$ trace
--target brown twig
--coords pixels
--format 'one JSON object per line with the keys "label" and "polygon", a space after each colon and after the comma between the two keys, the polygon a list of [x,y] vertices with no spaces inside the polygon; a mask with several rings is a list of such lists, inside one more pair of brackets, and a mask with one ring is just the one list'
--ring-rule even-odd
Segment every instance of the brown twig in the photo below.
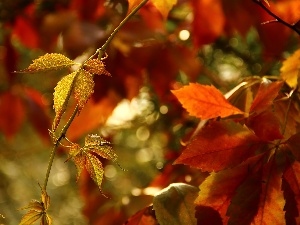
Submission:
{"label": "brown twig", "polygon": [[[252,1],[256,3],[261,7],[270,15],[275,18],[275,21],[273,19],[272,22],[278,22],[289,28],[294,31],[299,35],[300,35],[300,28],[296,27],[297,23],[293,24],[290,24],[285,21],[272,12],[263,2],[262,0],[254,0]],[[266,23],[267,22],[263,23],[266,24]]]}

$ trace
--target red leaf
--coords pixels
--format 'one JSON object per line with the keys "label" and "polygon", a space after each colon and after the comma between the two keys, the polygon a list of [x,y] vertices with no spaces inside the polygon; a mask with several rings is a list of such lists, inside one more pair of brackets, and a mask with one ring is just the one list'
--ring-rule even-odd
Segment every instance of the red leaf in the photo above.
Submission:
{"label": "red leaf", "polygon": [[50,120],[48,115],[47,114],[47,104],[41,93],[33,89],[29,88],[25,88],[24,93],[25,91],[25,97],[24,95],[27,112],[28,118],[33,126],[36,130],[38,133],[46,143],[49,143],[49,134],[48,130],[50,126]]}
{"label": "red leaf", "polygon": [[212,86],[203,85],[195,83],[190,83],[189,85],[177,90],[172,91],[173,93],[178,99],[185,109],[189,112],[191,116],[195,116],[202,119],[209,119],[219,117],[223,118],[231,115],[240,114],[244,113],[229,103],[222,94],[219,90]]}
{"label": "red leaf", "polygon": [[288,139],[287,144],[288,147],[296,159],[296,160],[300,161],[300,141],[299,143],[300,137],[300,133],[297,133],[295,134]]}
{"label": "red leaf", "polygon": [[300,223],[299,213],[300,211],[300,185],[299,187],[300,181],[300,163],[296,161],[295,161],[291,163],[290,163],[283,175],[283,189],[286,202],[284,210],[286,211],[286,220],[287,224],[291,224],[291,225]]}
{"label": "red leaf", "polygon": [[270,225],[268,224],[277,225],[281,225],[285,219],[285,214],[283,210],[285,202],[282,190],[281,189],[282,181],[282,177],[283,173],[278,169],[281,168],[277,164],[274,157],[264,166],[263,170],[262,191],[260,197],[260,201],[258,211],[251,224],[258,225]]}
{"label": "red leaf", "polygon": [[129,218],[124,224],[125,225],[158,225],[158,223],[156,219],[155,212],[153,209],[153,206],[149,206],[139,211],[134,215]]}
{"label": "red leaf", "polygon": [[280,122],[273,112],[270,110],[268,110],[257,115],[249,118],[247,125],[247,126],[253,130],[258,137],[264,141],[272,141],[278,139],[282,139],[283,137],[282,133],[281,132],[281,126]]}
{"label": "red leaf", "polygon": [[4,133],[6,137],[10,139],[11,138],[15,135],[20,128],[23,122],[25,115],[24,111],[24,107],[20,98],[12,93],[11,92],[7,92],[1,95],[0,96],[0,130]]}
{"label": "red leaf", "polygon": [[212,1],[208,0],[192,1],[193,10],[194,16],[193,24],[192,25],[195,45],[199,47],[201,45],[210,43],[216,40],[222,33],[224,28],[225,22],[225,17],[223,13],[221,0],[216,0]]}
{"label": "red leaf", "polygon": [[188,145],[181,155],[175,162],[175,164],[183,164],[198,168],[204,171],[217,171],[240,164],[248,158],[254,155],[255,151],[260,147],[264,145],[259,140],[251,131],[239,124],[229,121],[222,121],[218,122],[212,122],[202,129],[197,135]]}
{"label": "red leaf", "polygon": [[[245,187],[245,179],[250,179],[254,182],[254,178],[250,178],[258,171],[256,169],[250,174],[249,168],[257,164],[258,168],[259,167],[263,155],[259,155],[251,158],[242,164],[234,168],[221,171],[217,173],[214,172],[209,176],[206,179],[200,186],[200,190],[199,195],[195,201],[195,204],[199,207],[201,207],[197,209],[197,214],[198,222],[203,222],[203,224],[210,224],[210,219],[212,218],[207,218],[206,211],[213,213],[212,209],[213,210],[219,213],[219,217],[223,220],[224,224],[227,224],[229,218],[227,214],[226,214],[233,197],[237,194],[237,190],[241,184]],[[253,187],[261,182],[260,178],[256,183],[252,183],[249,187]],[[235,207],[231,206],[231,212],[236,211]],[[219,224],[217,218],[215,224]],[[205,209],[205,213],[201,212]]]}
{"label": "red leaf", "polygon": [[250,109],[250,112],[255,112],[253,111],[260,112],[266,110],[267,108],[273,104],[273,100],[277,97],[280,90],[283,84],[283,81],[279,81],[271,83],[266,82],[262,82],[256,95],[255,99],[254,99]]}

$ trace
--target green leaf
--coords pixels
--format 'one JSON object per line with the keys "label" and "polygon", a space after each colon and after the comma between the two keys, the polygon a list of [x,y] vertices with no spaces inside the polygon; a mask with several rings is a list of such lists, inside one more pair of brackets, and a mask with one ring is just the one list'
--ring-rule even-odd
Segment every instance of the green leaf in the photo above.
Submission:
{"label": "green leaf", "polygon": [[54,95],[54,107],[56,115],[53,123],[52,130],[54,131],[57,127],[60,121],[62,115],[65,111],[74,86],[74,82],[76,75],[77,77],[78,72],[76,71],[62,78],[58,83],[54,90],[55,90]]}
{"label": "green leaf", "polygon": [[195,208],[194,201],[197,196],[199,191],[196,187],[181,183],[174,183],[164,189],[158,194],[154,197],[153,202],[153,207],[155,211],[156,217],[160,225],[185,225],[187,224],[192,225],[197,223],[195,216]]}
{"label": "green leaf", "polygon": [[33,63],[29,65],[29,66],[27,69],[20,71],[23,72],[33,73],[38,72],[43,72],[51,70],[56,70],[64,68],[66,68],[79,63],[75,63],[74,61],[63,55],[62,54],[54,53],[48,54],[48,53],[42,56],[37,59],[33,60]]}
{"label": "green leaf", "polygon": [[75,98],[79,107],[79,111],[83,108],[86,103],[94,91],[94,86],[95,84],[93,80],[93,75],[88,72],[84,70],[80,70],[78,73],[78,75],[76,78],[74,88],[74,92]]}
{"label": "green leaf", "polygon": [[99,159],[95,156],[89,153],[85,153],[86,163],[86,168],[89,173],[91,177],[97,185],[100,191],[101,191],[101,186],[103,178],[104,172],[102,165],[102,164]]}

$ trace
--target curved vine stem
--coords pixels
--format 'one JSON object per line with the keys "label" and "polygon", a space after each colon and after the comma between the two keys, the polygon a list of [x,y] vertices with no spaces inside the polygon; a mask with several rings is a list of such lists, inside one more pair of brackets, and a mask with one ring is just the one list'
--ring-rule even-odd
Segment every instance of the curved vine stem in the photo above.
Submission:
{"label": "curved vine stem", "polygon": [[[117,33],[130,18],[142,7],[149,1],[147,0],[143,0],[140,4],[129,13],[114,30],[103,45],[99,48],[96,51],[96,52],[83,62],[81,66],[78,71],[80,71],[86,63],[98,54],[98,58],[101,60],[108,46],[113,39],[114,37]],[[60,143],[60,142],[65,136],[76,115],[78,114],[79,110],[78,104],[74,109],[73,113],[66,124],[60,132],[57,139],[55,141],[50,157],[48,165],[45,179],[43,187],[44,190],[46,190],[51,170],[55,155],[57,149]]]}

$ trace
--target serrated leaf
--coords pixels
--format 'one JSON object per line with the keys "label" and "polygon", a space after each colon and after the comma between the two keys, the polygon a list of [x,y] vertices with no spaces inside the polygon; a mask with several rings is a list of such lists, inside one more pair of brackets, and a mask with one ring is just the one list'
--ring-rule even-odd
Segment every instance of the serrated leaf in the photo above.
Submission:
{"label": "serrated leaf", "polygon": [[198,224],[195,217],[195,210],[194,201],[199,191],[196,187],[189,185],[181,183],[175,183],[170,185],[166,188],[161,191],[156,195],[154,197],[153,202],[153,206],[157,220],[160,225],[187,225],[185,224],[194,225]]}
{"label": "serrated leaf", "polygon": [[167,17],[170,11],[177,2],[177,0],[151,0],[154,5],[162,15],[164,19],[167,19]]}
{"label": "serrated leaf", "polygon": [[73,144],[75,145],[72,145],[70,150],[69,153],[70,157],[73,161],[77,169],[77,182],[79,178],[82,171],[85,167],[86,161],[82,151],[79,145],[77,144]]}
{"label": "serrated leaf", "polygon": [[92,59],[90,60],[86,63],[84,68],[90,73],[93,74],[100,75],[104,75],[111,76],[111,74],[105,69],[105,65],[104,64],[101,60],[97,59]]}
{"label": "serrated leaf", "polygon": [[218,171],[227,168],[236,166],[255,154],[258,149],[264,145],[249,129],[237,123],[230,121],[212,121],[197,134],[186,147],[181,155],[176,160],[173,164],[183,164],[200,169],[203,171]]}
{"label": "serrated leaf", "polygon": [[285,80],[288,85],[292,88],[296,88],[298,84],[298,79],[300,72],[300,49],[296,51],[295,51],[291,56],[284,61],[281,68],[280,69],[281,74],[280,75],[283,80]]}
{"label": "serrated leaf", "polygon": [[84,148],[88,149],[94,152],[100,156],[107,159],[111,160],[114,162],[116,162],[118,157],[116,153],[115,153],[113,149],[109,144],[111,143],[107,141],[100,136],[96,135],[87,135],[85,139],[85,144]]}
{"label": "serrated leaf", "polygon": [[28,210],[26,209],[38,212],[42,212],[43,211],[43,207],[41,203],[40,202],[36,200],[32,200],[27,206],[21,208],[21,210]]}
{"label": "serrated leaf", "polygon": [[93,75],[88,72],[84,70],[80,70],[75,80],[74,89],[74,95],[76,100],[79,107],[79,112],[83,108],[90,97],[94,91],[94,86],[95,84],[93,80]]}
{"label": "serrated leaf", "polygon": [[65,111],[70,97],[74,86],[74,81],[78,73],[76,71],[62,78],[58,83],[54,89],[54,107],[53,105],[56,115],[53,124],[52,128],[53,132],[57,127],[60,121],[62,115]]}
{"label": "serrated leaf", "polygon": [[26,69],[21,71],[22,72],[34,73],[35,72],[42,72],[52,70],[56,70],[69,67],[76,64],[74,61],[63,55],[62,54],[54,53],[48,54],[48,53],[42,56],[37,59],[33,60],[33,63],[29,65],[30,66]]}
{"label": "serrated leaf", "polygon": [[32,224],[40,218],[44,214],[41,212],[39,212],[31,210],[32,211],[28,211],[22,218],[20,223],[18,224],[21,225],[30,225]]}
{"label": "serrated leaf", "polygon": [[102,165],[102,164],[99,159],[95,156],[91,154],[87,153],[85,154],[86,160],[86,168],[89,173],[91,177],[97,185],[100,191],[101,191],[101,186],[103,178],[104,172]]}
{"label": "serrated leaf", "polygon": [[190,83],[190,84],[180,89],[172,91],[172,92],[178,99],[184,108],[189,112],[191,116],[194,116],[203,119],[209,119],[219,117],[223,118],[232,115],[238,114],[242,114],[243,112],[229,103],[225,98],[221,92],[212,86],[203,85],[195,83]]}

